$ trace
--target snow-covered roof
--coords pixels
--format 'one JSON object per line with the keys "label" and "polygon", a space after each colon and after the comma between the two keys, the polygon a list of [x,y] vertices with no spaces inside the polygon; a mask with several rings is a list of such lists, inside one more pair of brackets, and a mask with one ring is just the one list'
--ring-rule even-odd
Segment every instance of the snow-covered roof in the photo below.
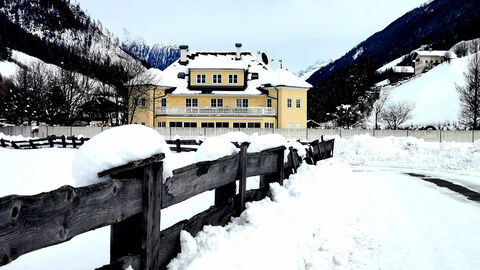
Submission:
{"label": "snow-covered roof", "polygon": [[150,68],[144,72],[139,74],[129,81],[127,84],[132,86],[137,85],[149,85],[164,86],[162,83],[163,72],[159,69],[155,68]]}
{"label": "snow-covered roof", "polygon": [[447,55],[447,53],[452,53],[449,51],[416,51],[416,52],[419,56],[434,57],[446,57]]}
{"label": "snow-covered roof", "polygon": [[[212,91],[213,94],[226,95],[260,95],[262,94],[258,88],[266,84],[274,86],[286,86],[309,89],[312,86],[293,74],[283,69],[277,70],[272,70],[269,66],[265,64],[251,52],[241,52],[241,59],[235,60],[236,52],[209,52],[191,51],[187,53],[188,63],[184,65],[180,64],[179,60],[173,63],[162,72],[160,81],[158,81],[158,85],[168,86],[177,88],[172,94],[200,94],[202,91],[192,90],[188,89],[188,76],[184,79],[178,78],[178,74],[182,72],[188,74],[190,69],[196,69],[243,70],[248,71],[246,89],[239,91]],[[258,73],[258,79],[252,79],[252,73]]]}
{"label": "snow-covered roof", "polygon": [[414,73],[415,71],[414,67],[410,66],[396,66],[392,67],[393,72],[398,73]]}

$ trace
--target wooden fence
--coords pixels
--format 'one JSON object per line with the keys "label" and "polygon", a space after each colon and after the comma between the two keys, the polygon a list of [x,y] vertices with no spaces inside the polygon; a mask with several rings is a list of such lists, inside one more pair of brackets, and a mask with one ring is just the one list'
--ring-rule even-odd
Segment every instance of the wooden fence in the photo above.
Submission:
{"label": "wooden fence", "polygon": [[[135,162],[99,173],[99,176],[110,176],[111,180],[88,186],[76,188],[65,186],[53,191],[31,196],[21,196],[13,195],[0,198],[0,266],[7,264],[26,253],[67,241],[80,234],[105,226],[111,225],[110,253],[110,264],[97,269],[124,269],[130,265],[135,269],[164,269],[180,250],[180,231],[185,230],[194,235],[200,231],[204,225],[225,225],[232,216],[237,216],[244,210],[245,202],[260,200],[270,195],[269,184],[275,181],[283,185],[283,180],[296,171],[303,161],[293,147],[287,150],[283,146],[256,153],[247,153],[248,143],[240,144],[240,152],[214,161],[207,161],[189,165],[173,171],[173,176],[164,180],[162,175],[164,154],[160,154],[147,159]],[[187,220],[182,221],[164,230],[160,231],[161,209],[180,203],[194,196],[210,190],[215,190],[215,203],[211,208]],[[317,141],[311,142],[305,161],[310,164],[333,156],[334,141]],[[260,185],[257,189],[246,191],[246,179],[252,176],[260,176]],[[289,151],[287,161],[284,161],[284,151]],[[236,195],[236,183],[239,179],[239,191]]]}
{"label": "wooden fence", "polygon": [[78,138],[74,136],[68,136],[70,137],[62,136],[58,136],[52,135],[45,138],[39,139],[33,139],[17,141],[4,140],[3,138],[0,138],[0,146],[5,148],[24,149],[31,149],[60,147],[65,148],[77,148],[84,144],[84,142],[89,140],[89,138],[84,138],[82,137]]}

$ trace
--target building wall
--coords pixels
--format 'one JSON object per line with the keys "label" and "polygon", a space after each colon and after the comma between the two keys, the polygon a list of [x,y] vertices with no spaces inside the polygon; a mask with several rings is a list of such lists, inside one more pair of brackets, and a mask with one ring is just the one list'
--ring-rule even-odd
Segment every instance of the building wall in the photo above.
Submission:
{"label": "building wall", "polygon": [[[199,128],[202,122],[228,122],[231,129],[234,122],[239,122],[248,123],[257,122],[261,123],[261,128],[265,128],[265,123],[273,123],[275,128],[289,128],[296,129],[298,124],[301,129],[306,129],[307,113],[307,91],[294,89],[280,88],[277,95],[277,90],[269,90],[269,98],[267,95],[249,96],[226,96],[209,94],[201,95],[167,95],[167,107],[186,107],[186,98],[198,98],[198,107],[210,107],[212,98],[219,98],[223,99],[223,107],[236,107],[236,98],[249,99],[249,107],[267,107],[267,99],[272,98],[272,106],[278,114],[278,125],[276,118],[271,116],[261,117],[246,117],[242,118],[224,117],[189,117],[167,116],[156,116],[156,112],[157,108],[161,107],[161,97],[164,93],[164,89],[155,89],[148,92],[146,107],[137,107],[132,123],[142,124],[143,122],[146,126],[153,127],[158,127],[158,122],[165,122],[167,128],[170,122],[196,122]],[[301,108],[296,108],[296,99],[300,99],[301,104]],[[288,109],[287,105],[288,99],[292,99],[292,107]],[[155,104],[155,112],[153,106],[153,94],[155,91]],[[278,111],[277,108],[277,97],[278,99]]]}
{"label": "building wall", "polygon": [[442,63],[445,61],[445,57],[439,56],[418,56],[415,60],[415,75],[417,75],[423,73],[427,68],[430,69],[437,65]]}
{"label": "building wall", "polygon": [[[297,124],[300,124],[300,129],[305,129],[307,120],[307,91],[303,90],[280,88],[279,91],[279,128],[297,128]],[[301,104],[300,108],[296,108],[296,99],[300,99]],[[292,107],[289,109],[287,105],[288,99],[292,99]]]}
{"label": "building wall", "polygon": [[[197,69],[190,69],[190,85],[195,86],[244,86],[245,80],[245,74],[244,70],[221,70],[207,69],[203,70]],[[206,84],[197,84],[197,74],[206,74]],[[229,84],[229,74],[236,74],[238,77],[237,84]],[[213,74],[221,74],[222,80],[220,84],[216,83],[215,85],[213,82]]]}

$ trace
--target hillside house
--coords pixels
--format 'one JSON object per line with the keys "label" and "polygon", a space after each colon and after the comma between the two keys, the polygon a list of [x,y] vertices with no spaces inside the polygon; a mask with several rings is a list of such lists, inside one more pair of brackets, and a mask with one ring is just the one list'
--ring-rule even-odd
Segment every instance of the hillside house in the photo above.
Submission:
{"label": "hillside house", "polygon": [[131,119],[133,123],[143,124],[152,127],[220,128],[288,128],[305,129],[307,125],[307,92],[312,86],[285,69],[273,70],[253,53],[240,51],[243,45],[236,43],[236,51],[226,52],[209,52],[189,51],[187,46],[180,46],[181,57],[162,72],[156,71],[157,75],[154,84],[147,85],[148,89]]}
{"label": "hillside house", "polygon": [[418,75],[427,71],[451,58],[453,53],[449,51],[416,51],[415,54],[414,62],[415,68],[415,75]]}

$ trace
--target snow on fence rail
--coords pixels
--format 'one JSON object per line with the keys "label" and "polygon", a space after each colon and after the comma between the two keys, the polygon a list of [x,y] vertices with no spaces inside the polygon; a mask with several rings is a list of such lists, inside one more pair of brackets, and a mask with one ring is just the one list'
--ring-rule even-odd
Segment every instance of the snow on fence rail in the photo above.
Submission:
{"label": "snow on fence rail", "polygon": [[[154,128],[158,133],[171,140],[177,135],[184,139],[194,139],[200,136],[210,137],[224,134],[235,131],[241,131],[248,135],[257,134],[261,135],[273,133],[277,133],[282,135],[287,138],[298,139],[304,139],[309,141],[322,136],[338,136],[344,138],[350,138],[357,135],[368,135],[380,138],[389,136],[400,137],[415,137],[430,142],[473,142],[477,139],[480,139],[480,130],[402,130],[376,130],[346,129],[281,129],[235,128]],[[39,132],[34,136],[41,137],[46,137],[51,134],[69,136],[77,136],[92,137],[110,127],[55,127],[39,126]],[[0,132],[10,136],[19,135],[26,137],[31,136],[31,126],[16,126],[14,127],[0,127]]]}
{"label": "snow on fence rail", "polygon": [[[39,249],[65,242],[80,234],[102,227],[111,225],[110,253],[110,264],[97,269],[125,269],[130,265],[135,269],[164,269],[168,263],[180,250],[180,231],[185,230],[194,235],[201,230],[204,225],[225,225],[232,216],[238,215],[244,210],[245,202],[260,200],[270,195],[269,183],[277,182],[282,185],[285,178],[294,173],[303,161],[294,148],[290,148],[286,163],[283,146],[255,153],[247,153],[248,143],[243,143],[238,154],[227,156],[214,161],[208,161],[192,164],[174,171],[172,176],[164,180],[162,175],[164,154],[160,154],[144,160],[137,161],[99,173],[99,177],[109,175],[111,180],[88,186],[76,188],[65,186],[53,191],[30,196],[22,196],[12,195],[0,198],[0,266],[7,264],[22,255]],[[194,196],[215,189],[215,204],[209,209],[160,232],[161,209],[174,205]],[[333,156],[334,141],[317,141],[311,142],[305,159],[306,163],[313,163]],[[252,176],[261,176],[259,188],[254,190],[246,190],[246,178]],[[236,183],[239,179],[239,194],[236,194]]]}

